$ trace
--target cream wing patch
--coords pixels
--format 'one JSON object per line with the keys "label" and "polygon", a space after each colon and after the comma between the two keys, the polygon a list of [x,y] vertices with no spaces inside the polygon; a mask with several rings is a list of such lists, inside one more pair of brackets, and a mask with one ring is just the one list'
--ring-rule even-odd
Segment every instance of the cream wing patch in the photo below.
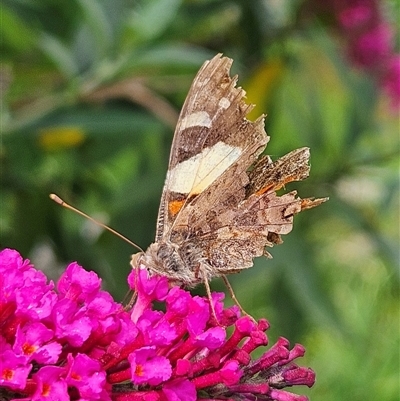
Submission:
{"label": "cream wing patch", "polygon": [[230,105],[231,103],[228,98],[222,97],[219,102],[218,104],[220,108],[227,109]]}
{"label": "cream wing patch", "polygon": [[197,126],[210,128],[212,122],[208,113],[204,111],[199,111],[186,116],[181,120],[180,126],[184,129]]}
{"label": "cream wing patch", "polygon": [[202,192],[212,184],[217,179],[232,165],[238,160],[242,153],[242,149],[234,146],[228,145],[222,142],[218,142],[210,148],[204,148],[202,152],[178,164],[171,170],[168,173],[167,181],[169,182],[169,189],[174,192],[185,194],[197,195]]}

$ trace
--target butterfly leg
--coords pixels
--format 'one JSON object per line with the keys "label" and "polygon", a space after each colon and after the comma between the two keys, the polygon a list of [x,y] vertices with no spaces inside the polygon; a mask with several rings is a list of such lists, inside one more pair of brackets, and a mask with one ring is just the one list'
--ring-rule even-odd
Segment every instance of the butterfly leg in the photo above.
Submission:
{"label": "butterfly leg", "polygon": [[203,270],[200,265],[199,269],[199,273],[200,271],[204,283],[207,295],[210,305],[212,314],[217,324],[220,325],[218,318],[217,318],[213,302],[211,292],[210,286],[208,281],[207,276],[204,270]]}
{"label": "butterfly leg", "polygon": [[242,314],[251,317],[254,321],[254,318],[244,310],[237,299],[235,295],[232,287],[230,284],[226,275],[223,275],[221,276],[226,286],[231,297],[234,302],[239,308]]}
{"label": "butterfly leg", "polygon": [[[135,290],[134,292],[130,291],[126,294],[123,300],[123,304],[125,304],[125,305],[124,309],[129,312],[132,308],[136,300],[137,296],[137,291]],[[129,297],[129,301],[127,304],[126,301]]]}
{"label": "butterfly leg", "polygon": [[[132,308],[137,298],[137,289],[136,291],[138,278],[139,271],[139,267],[133,267],[135,270],[135,289],[133,290],[128,291],[123,300],[123,304],[125,304],[124,310],[125,309],[126,311],[130,311]],[[129,297],[129,301],[127,304],[126,301]]]}

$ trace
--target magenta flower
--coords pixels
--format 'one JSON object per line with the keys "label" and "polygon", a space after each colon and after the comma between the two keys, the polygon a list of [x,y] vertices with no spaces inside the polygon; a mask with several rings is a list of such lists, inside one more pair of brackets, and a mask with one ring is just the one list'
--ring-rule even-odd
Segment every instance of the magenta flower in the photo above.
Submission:
{"label": "magenta flower", "polygon": [[351,30],[352,29],[357,29],[361,27],[366,23],[372,18],[373,14],[370,3],[359,1],[361,2],[348,2],[344,7],[338,14],[338,19],[343,28]]}
{"label": "magenta flower", "polygon": [[327,1],[309,0],[310,8],[325,15],[325,20],[334,22],[334,28],[341,38],[340,44],[344,46],[347,58],[354,67],[370,76],[376,84],[389,99],[389,103],[397,113],[400,105],[400,90],[399,55],[395,50],[395,41],[394,28],[384,15],[382,2],[375,0],[333,0]]}
{"label": "magenta flower", "polygon": [[399,56],[394,53],[394,39],[393,30],[387,21],[384,20],[381,10],[381,3],[375,0],[352,0],[350,1],[339,1],[336,6],[337,16],[339,27],[347,43],[347,50],[349,58],[357,68],[362,69],[373,77],[385,93],[389,96],[392,105],[396,111],[400,103],[400,96],[398,67],[395,66]]}
{"label": "magenta flower", "polygon": [[[128,281],[138,296],[129,313],[107,293],[100,289],[101,281],[95,273],[87,272],[75,263],[69,265],[57,285],[57,293],[52,282],[47,283],[45,276],[13,250],[7,249],[0,252],[0,396],[5,399],[74,401],[79,400],[140,401],[252,400],[303,401],[308,398],[282,390],[293,385],[313,386],[315,375],[311,369],[297,366],[293,361],[304,355],[304,348],[299,344],[290,349],[287,339],[281,338],[257,359],[252,359],[251,352],[268,344],[268,339],[265,333],[269,326],[266,320],[255,321],[247,315],[241,317],[237,307],[223,308],[223,294],[214,293],[212,297],[219,324],[214,320],[208,299],[196,296],[178,287],[170,287],[165,277],[150,277],[145,269],[139,269],[130,273]],[[163,311],[153,309],[153,301],[163,304]],[[228,327],[232,334],[227,336]]]}
{"label": "magenta flower", "polygon": [[172,374],[172,369],[171,364],[167,357],[157,355],[157,348],[154,346],[150,346],[146,347],[142,347],[132,352],[128,357],[130,363],[131,373],[131,379],[133,383],[138,385],[146,383],[152,386],[156,386],[170,378]]}
{"label": "magenta flower", "polygon": [[63,368],[49,365],[41,367],[39,371],[32,375],[33,380],[32,381],[35,385],[35,390],[31,397],[30,395],[26,400],[45,401],[51,400],[70,401],[70,397],[68,393],[68,386],[65,377],[65,371]]}
{"label": "magenta flower", "polygon": [[363,68],[368,69],[372,72],[378,71],[383,68],[382,63],[383,60],[387,61],[391,54],[392,50],[392,41],[393,35],[390,27],[386,24],[381,24],[369,29],[354,37],[349,48],[350,59],[354,62],[356,66]]}

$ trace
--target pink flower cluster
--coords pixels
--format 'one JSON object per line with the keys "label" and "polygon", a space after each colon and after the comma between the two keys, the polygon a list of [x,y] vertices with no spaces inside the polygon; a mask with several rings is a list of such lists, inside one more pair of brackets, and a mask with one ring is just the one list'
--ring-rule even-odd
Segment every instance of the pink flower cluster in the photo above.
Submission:
{"label": "pink flower cluster", "polygon": [[207,400],[250,400],[303,401],[308,399],[282,389],[297,384],[311,387],[316,377],[311,369],[297,366],[293,360],[304,355],[304,348],[297,344],[290,350],[288,340],[281,338],[258,359],[251,358],[252,351],[269,344],[265,331],[270,327],[266,320],[255,321],[247,316],[240,317],[237,307],[224,308],[222,293],[213,293],[214,308],[219,322],[214,321],[208,299],[193,295],[178,287],[170,288],[166,277],[149,276],[145,269],[133,270],[127,281],[136,293],[136,300],[128,312],[106,292],[100,289],[101,281],[95,273],[86,271],[75,263],[69,265],[55,288],[52,282],[48,283],[44,274],[37,270],[15,250],[5,249],[0,254],[0,398],[7,400],[43,400],[184,401]]}
{"label": "pink flower cluster", "polygon": [[382,17],[381,6],[380,2],[376,0],[353,0],[349,1],[339,0],[334,1],[337,21],[343,36],[346,39],[349,58],[358,67],[370,73],[376,79],[383,90],[387,93],[391,100],[392,106],[397,110],[400,105],[400,55],[394,53],[394,33],[392,28],[388,22]]}

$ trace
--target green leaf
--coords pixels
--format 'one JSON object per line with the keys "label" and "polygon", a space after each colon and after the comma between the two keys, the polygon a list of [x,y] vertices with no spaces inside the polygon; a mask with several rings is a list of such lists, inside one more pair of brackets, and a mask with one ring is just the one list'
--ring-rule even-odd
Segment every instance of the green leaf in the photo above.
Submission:
{"label": "green leaf", "polygon": [[35,42],[37,36],[35,32],[27,27],[26,23],[23,21],[14,13],[9,9],[3,5],[1,7],[1,11],[0,36],[2,40],[2,46],[7,45],[19,51],[26,51],[31,49]]}
{"label": "green leaf", "polygon": [[124,65],[124,70],[132,71],[133,69],[144,70],[156,70],[167,67],[176,69],[183,68],[197,69],[205,60],[209,59],[215,55],[215,53],[203,48],[190,45],[180,44],[173,44],[169,45],[158,45],[137,50],[132,52],[132,54]]}
{"label": "green leaf", "polygon": [[112,40],[112,31],[110,23],[107,18],[105,11],[98,1],[94,0],[78,0],[78,3],[83,11],[84,17],[91,29],[97,45],[99,49],[101,54],[105,54],[110,45]]}
{"label": "green leaf", "polygon": [[143,40],[148,41],[157,37],[168,27],[174,19],[179,8],[183,0],[152,0],[146,2],[139,11],[135,13],[131,21],[131,26],[139,37]]}
{"label": "green leaf", "polygon": [[70,78],[75,77],[78,73],[78,67],[71,51],[67,46],[62,43],[59,39],[54,36],[49,34],[43,33],[39,41],[39,45],[43,52],[51,59],[58,69],[65,77]]}
{"label": "green leaf", "polygon": [[137,135],[142,134],[149,129],[158,130],[162,125],[152,117],[142,112],[139,112],[132,107],[124,107],[116,105],[111,105],[106,108],[102,107],[95,107],[81,104],[76,106],[68,108],[61,108],[33,122],[29,125],[18,131],[12,133],[4,137],[3,139],[11,142],[19,139],[25,140],[29,137],[36,138],[40,131],[52,127],[67,127],[71,126],[78,127],[88,135],[92,135],[99,140],[111,138],[115,141],[123,141],[127,138],[133,138]]}

